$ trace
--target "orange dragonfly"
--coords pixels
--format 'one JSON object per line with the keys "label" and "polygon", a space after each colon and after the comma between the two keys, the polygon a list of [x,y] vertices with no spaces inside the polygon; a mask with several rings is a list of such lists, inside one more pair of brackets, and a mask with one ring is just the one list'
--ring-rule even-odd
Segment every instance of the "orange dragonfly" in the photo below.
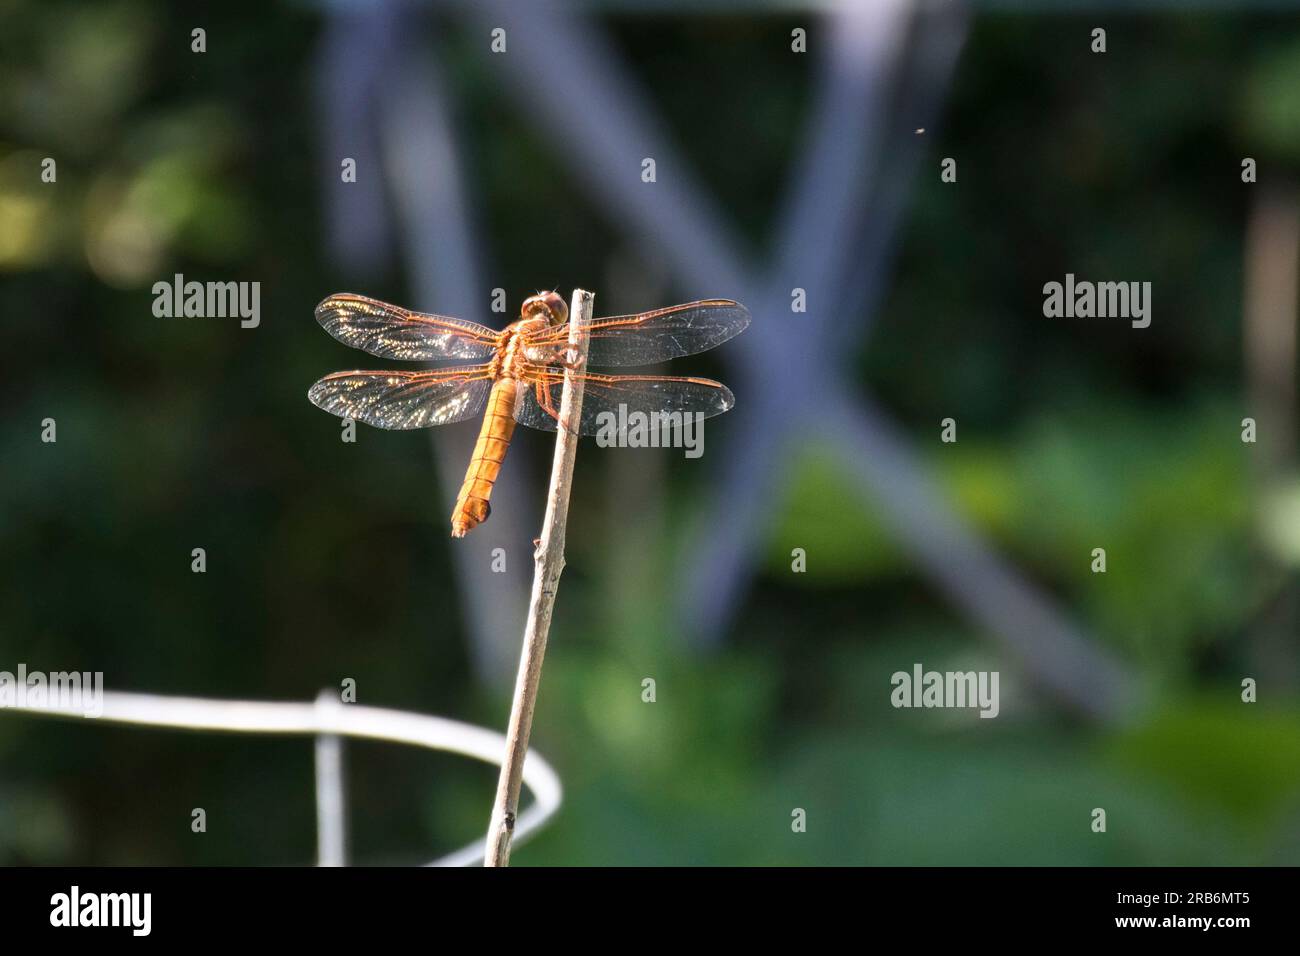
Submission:
{"label": "orange dragonfly", "polygon": [[[528,298],[522,303],[520,319],[499,332],[473,322],[413,311],[352,293],[333,294],[318,305],[315,315],[322,327],[342,343],[382,358],[418,361],[454,359],[480,360],[481,364],[420,371],[342,371],[325,376],[308,390],[309,401],[330,413],[384,429],[412,429],[467,420],[486,408],[479,437],[451,518],[452,536],[460,538],[490,516],[489,499],[517,422],[541,430],[555,431],[565,371],[569,367],[568,308],[561,296],[549,291]],[[734,301],[714,298],[641,313],[597,319],[589,323],[589,364],[600,366],[642,366],[705,351],[741,333],[750,323],[749,311]],[[699,413],[707,417],[727,412],[734,404],[734,394],[720,383],[705,378],[583,373],[584,395],[579,434],[596,434],[605,413]]]}

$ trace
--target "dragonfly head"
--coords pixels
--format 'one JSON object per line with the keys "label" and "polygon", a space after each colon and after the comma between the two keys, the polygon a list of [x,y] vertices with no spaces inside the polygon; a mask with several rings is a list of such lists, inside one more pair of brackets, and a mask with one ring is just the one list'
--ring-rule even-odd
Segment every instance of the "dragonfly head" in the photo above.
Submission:
{"label": "dragonfly head", "polygon": [[525,319],[541,317],[546,319],[550,325],[557,326],[568,322],[568,308],[564,300],[554,291],[537,294],[524,300],[521,307],[521,316]]}

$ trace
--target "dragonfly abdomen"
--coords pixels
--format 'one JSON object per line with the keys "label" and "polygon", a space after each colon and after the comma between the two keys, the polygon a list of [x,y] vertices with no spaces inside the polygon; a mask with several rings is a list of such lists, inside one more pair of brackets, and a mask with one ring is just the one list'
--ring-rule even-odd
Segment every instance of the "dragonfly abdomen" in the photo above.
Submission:
{"label": "dragonfly abdomen", "polygon": [[515,426],[514,410],[517,397],[517,384],[514,379],[502,376],[494,384],[487,403],[483,424],[451,518],[453,537],[459,538],[487,519],[490,513],[489,499],[511,440]]}

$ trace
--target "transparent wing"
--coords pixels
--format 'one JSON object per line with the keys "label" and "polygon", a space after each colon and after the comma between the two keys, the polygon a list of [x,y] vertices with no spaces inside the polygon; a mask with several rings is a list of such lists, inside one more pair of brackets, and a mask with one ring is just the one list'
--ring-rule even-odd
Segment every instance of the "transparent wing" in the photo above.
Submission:
{"label": "transparent wing", "polygon": [[[646,423],[658,427],[664,423],[663,415],[699,413],[709,417],[723,413],[734,405],[734,395],[724,385],[708,379],[655,376],[610,376],[595,374],[583,374],[584,388],[580,434],[593,436],[604,429],[606,435],[621,435],[630,427],[638,427],[634,418],[659,413],[660,417]],[[556,430],[563,383],[564,370],[550,368],[537,371],[536,378],[523,381],[520,386],[514,416],[518,422],[533,428],[550,431]],[[667,419],[672,428],[674,419]]]}
{"label": "transparent wing", "polygon": [[[625,366],[646,365],[701,352],[714,347],[740,333],[750,324],[750,314],[744,306],[731,300],[718,299],[698,301],[638,314],[595,319],[589,326],[590,339],[588,364],[598,366]],[[562,349],[567,346],[568,326],[562,325],[549,328],[528,337],[528,344],[546,349]]]}
{"label": "transparent wing", "polygon": [[350,418],[379,428],[397,430],[412,429],[466,420],[482,411],[491,382],[485,365],[461,368],[420,371],[348,371],[332,373],[315,383],[308,391],[309,400],[322,409],[343,418]]}
{"label": "transparent wing", "polygon": [[498,333],[482,325],[449,317],[412,311],[381,301],[350,293],[329,296],[317,306],[315,314],[318,322],[331,335],[345,344],[383,358],[422,361],[446,359],[488,359],[495,350]]}

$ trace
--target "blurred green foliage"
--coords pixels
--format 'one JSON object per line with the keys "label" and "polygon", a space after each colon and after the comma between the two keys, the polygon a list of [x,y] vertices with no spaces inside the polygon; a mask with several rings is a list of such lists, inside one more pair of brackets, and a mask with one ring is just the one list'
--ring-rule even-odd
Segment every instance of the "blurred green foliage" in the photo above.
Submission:
{"label": "blurred green foliage", "polygon": [[[562,774],[567,802],[558,823],[515,856],[517,863],[1292,864],[1300,860],[1300,764],[1294,617],[1268,614],[1296,585],[1285,542],[1298,540],[1294,496],[1260,500],[1251,483],[1251,447],[1240,443],[1242,235],[1253,188],[1239,182],[1240,157],[1255,156],[1269,181],[1289,181],[1300,163],[1300,34],[1293,19],[1175,14],[1111,19],[1105,59],[1088,54],[1082,19],[980,15],[911,202],[902,251],[870,345],[853,360],[861,381],[902,423],[963,515],[1130,667],[1151,695],[1148,709],[1118,729],[1078,725],[940,598],[823,447],[792,453],[757,558],[761,571],[724,651],[694,654],[668,615],[676,540],[696,487],[670,462],[661,499],[631,515],[609,455],[584,456],[580,479],[599,506],[576,515],[533,741]],[[113,689],[300,701],[351,676],[367,702],[504,725],[506,694],[474,680],[442,526],[450,491],[437,486],[426,439],[366,431],[354,447],[303,396],[311,380],[354,359],[316,328],[311,306],[357,280],[323,248],[320,139],[310,76],[321,24],[309,6],[216,5],[202,13],[210,52],[188,52],[195,15],[151,0],[29,3],[0,2],[0,451],[0,665],[102,670]],[[133,730],[0,716],[0,863],[280,863],[313,859],[311,753],[306,743]],[[767,248],[778,195],[796,158],[814,94],[812,57],[788,56],[788,16],[606,19],[603,23],[755,254]],[[433,19],[428,35],[451,80],[496,284],[516,294],[558,283],[596,286],[607,309],[640,306],[608,281],[620,262],[658,268],[598,214],[549,144],[513,108],[476,33]],[[387,746],[348,745],[353,854],[361,862],[414,862],[482,833],[496,776],[490,768]],[[1042,319],[1040,285],[1067,272],[1154,282],[1156,322],[1139,336],[1120,323]],[[890,709],[887,675],[919,660],[932,669],[995,668],[1003,673],[1001,717]],[[176,272],[262,281],[263,326],[154,320],[149,285]],[[1270,626],[1291,648],[1281,667],[1264,667],[1255,641]],[[410,302],[396,269],[356,290]],[[943,155],[960,157],[960,186],[929,175]],[[1260,679],[1260,704],[1238,703],[1242,675]],[[42,157],[58,157],[57,187],[36,178]],[[937,442],[941,418],[959,419],[958,444]],[[207,575],[189,573],[190,548],[208,549]],[[58,419],[58,444],[37,441],[43,417]],[[809,573],[789,573],[793,546],[808,550]],[[208,835],[189,832],[194,806],[208,809]],[[1108,809],[1107,835],[1089,831],[1092,807]],[[1109,552],[1105,576],[1088,570],[1097,546]],[[790,832],[794,807],[808,811],[807,833]],[[655,704],[640,701],[644,676],[657,681]],[[522,437],[541,460],[545,440]]]}

